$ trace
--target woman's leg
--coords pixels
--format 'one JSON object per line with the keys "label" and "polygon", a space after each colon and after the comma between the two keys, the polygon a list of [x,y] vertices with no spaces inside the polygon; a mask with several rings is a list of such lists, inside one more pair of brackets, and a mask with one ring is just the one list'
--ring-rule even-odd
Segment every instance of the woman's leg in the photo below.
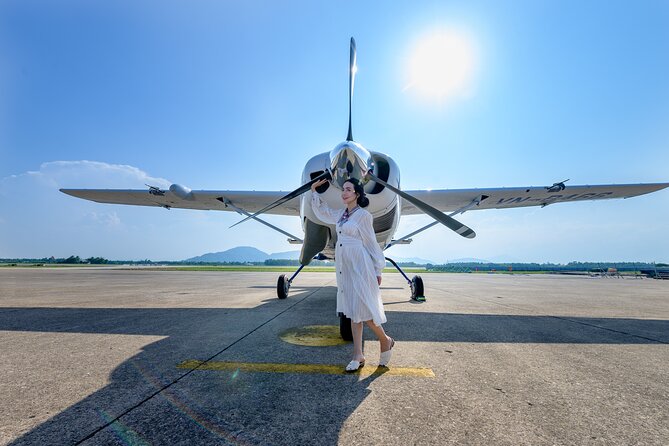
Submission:
{"label": "woman's leg", "polygon": [[363,348],[362,345],[363,326],[362,322],[355,323],[351,320],[351,325],[354,348],[353,359],[360,362],[364,362]]}
{"label": "woman's leg", "polygon": [[380,325],[375,325],[373,321],[370,320],[365,322],[368,326],[375,334],[379,340],[381,348],[381,352],[384,352],[390,349],[392,341],[390,337],[387,336],[382,326]]}

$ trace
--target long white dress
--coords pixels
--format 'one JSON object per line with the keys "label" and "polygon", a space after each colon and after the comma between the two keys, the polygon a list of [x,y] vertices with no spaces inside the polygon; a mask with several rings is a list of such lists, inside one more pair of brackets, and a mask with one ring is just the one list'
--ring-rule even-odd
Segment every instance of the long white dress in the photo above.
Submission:
{"label": "long white dress", "polygon": [[376,276],[381,276],[385,263],[384,255],[376,239],[373,228],[373,216],[362,207],[352,213],[347,221],[343,223],[338,223],[345,209],[332,209],[321,199],[318,193],[312,193],[312,208],[316,216],[322,221],[329,224],[336,224],[337,242],[335,249],[335,258],[337,285],[337,313],[343,313],[355,323],[372,320],[376,326],[387,322]]}

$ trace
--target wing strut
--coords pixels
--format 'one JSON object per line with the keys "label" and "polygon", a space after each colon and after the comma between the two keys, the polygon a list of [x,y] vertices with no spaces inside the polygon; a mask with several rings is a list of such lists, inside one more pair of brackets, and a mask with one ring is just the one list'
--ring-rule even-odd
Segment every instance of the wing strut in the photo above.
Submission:
{"label": "wing strut", "polygon": [[245,215],[285,235],[289,237],[288,242],[291,244],[302,244],[303,240],[273,225],[263,220],[256,216],[254,216],[247,211],[243,209],[236,206],[226,198],[222,197],[218,197],[217,200],[221,201],[225,206],[231,208],[240,214]]}

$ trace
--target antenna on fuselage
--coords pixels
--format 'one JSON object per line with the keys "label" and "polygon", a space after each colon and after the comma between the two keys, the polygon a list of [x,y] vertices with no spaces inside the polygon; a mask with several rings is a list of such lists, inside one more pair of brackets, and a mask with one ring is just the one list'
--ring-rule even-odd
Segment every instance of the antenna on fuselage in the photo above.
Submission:
{"label": "antenna on fuselage", "polygon": [[352,134],[352,100],[354,85],[355,74],[357,70],[356,59],[356,46],[355,41],[353,37],[351,37],[350,44],[350,54],[349,77],[349,115],[348,130],[347,141],[353,141]]}

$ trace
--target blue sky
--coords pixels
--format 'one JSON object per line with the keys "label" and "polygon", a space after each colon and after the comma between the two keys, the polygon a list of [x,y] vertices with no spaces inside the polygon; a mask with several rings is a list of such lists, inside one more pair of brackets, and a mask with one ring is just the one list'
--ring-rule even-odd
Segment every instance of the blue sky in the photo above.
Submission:
{"label": "blue sky", "polygon": [[[354,35],[359,50],[353,121],[353,138],[369,149],[387,153],[400,165],[404,189],[548,185],[569,178],[569,184],[669,182],[669,3],[663,1],[355,2],[305,2],[225,1],[175,2],[10,1],[0,4],[0,257],[97,256],[118,259],[176,260],[250,244],[268,252],[293,250],[283,236],[251,221],[229,230],[237,214],[100,205],[64,196],[57,188],[140,188],[146,183],[164,186],[177,182],[194,189],[291,190],[297,187],[306,160],[337,145],[347,136],[348,40]],[[510,210],[470,212],[460,218],[479,235],[467,241],[438,226],[415,237],[413,245],[392,247],[389,255],[427,258],[438,262],[465,257],[542,262],[580,260],[668,261],[669,190],[638,198]],[[463,89],[447,97],[426,97],[408,86],[415,49],[432,34],[454,32],[465,38],[476,62]],[[398,236],[430,222],[428,217],[406,217],[400,227]],[[292,232],[299,232],[298,218],[272,217],[268,220]]]}

